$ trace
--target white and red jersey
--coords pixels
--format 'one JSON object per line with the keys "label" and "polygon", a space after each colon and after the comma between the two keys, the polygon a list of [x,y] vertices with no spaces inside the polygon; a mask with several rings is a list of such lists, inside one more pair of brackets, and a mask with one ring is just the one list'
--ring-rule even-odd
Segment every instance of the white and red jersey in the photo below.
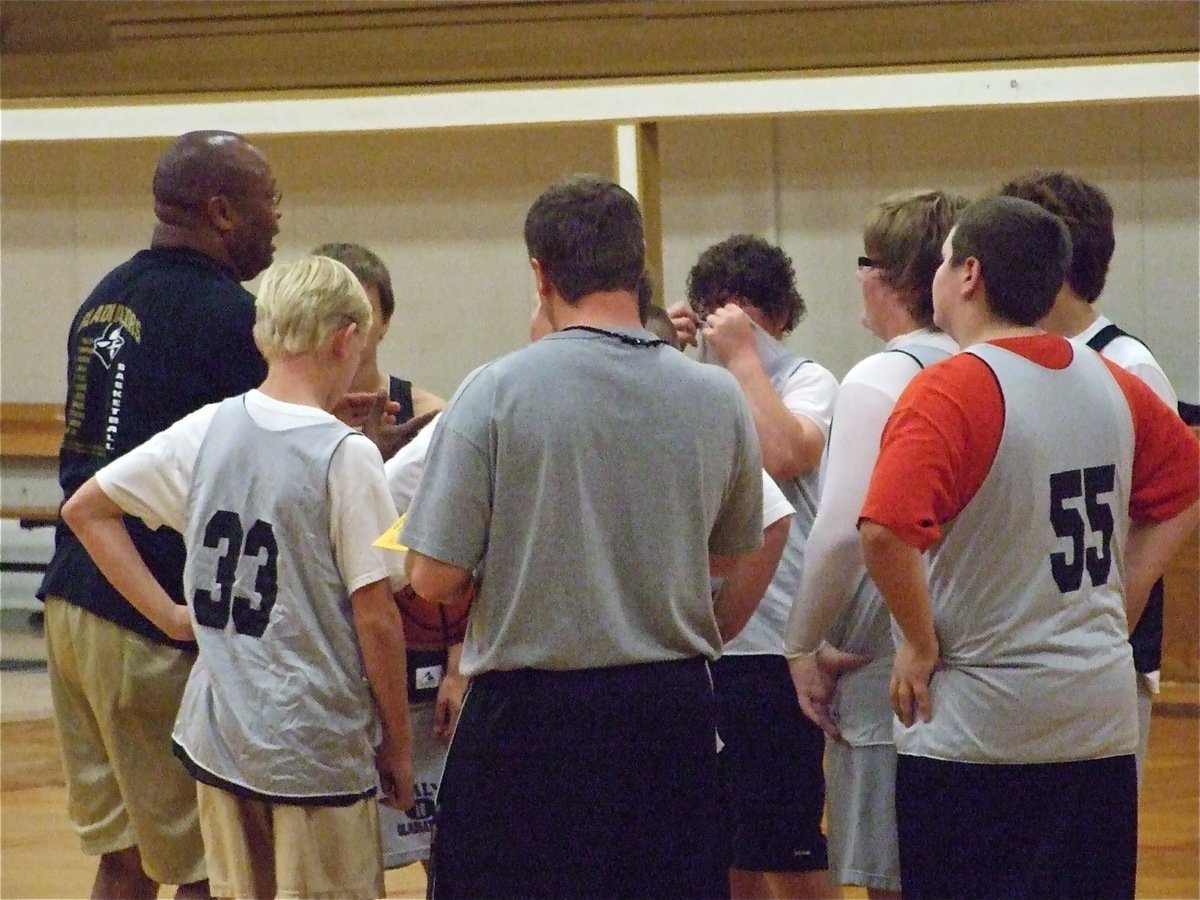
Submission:
{"label": "white and red jersey", "polygon": [[980,345],[916,376],[888,423],[862,517],[884,525],[914,546],[931,551],[930,589],[936,630],[946,668],[935,673],[932,684],[933,719],[895,732],[899,752],[964,762],[1031,763],[1091,759],[1134,752],[1137,736],[1135,695],[1121,584],[1124,541],[1130,521],[1163,521],[1196,501],[1197,442],[1179,419],[1139,380],[1056,336],[1041,335]]}

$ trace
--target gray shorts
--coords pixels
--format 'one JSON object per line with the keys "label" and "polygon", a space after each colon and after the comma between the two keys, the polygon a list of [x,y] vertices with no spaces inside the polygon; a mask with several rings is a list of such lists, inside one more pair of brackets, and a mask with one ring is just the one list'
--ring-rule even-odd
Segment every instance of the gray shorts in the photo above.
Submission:
{"label": "gray shorts", "polygon": [[896,751],[893,745],[851,746],[840,740],[827,742],[825,761],[827,793],[827,833],[830,879],[837,884],[861,886],[899,892],[901,887],[895,804]]}

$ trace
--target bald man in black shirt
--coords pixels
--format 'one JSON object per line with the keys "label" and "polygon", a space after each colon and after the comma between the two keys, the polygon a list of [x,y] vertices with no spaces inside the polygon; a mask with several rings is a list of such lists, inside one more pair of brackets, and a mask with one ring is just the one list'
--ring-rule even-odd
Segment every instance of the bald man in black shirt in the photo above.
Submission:
{"label": "bald man in black shirt", "polygon": [[[253,342],[254,298],[242,285],[272,263],[281,200],[269,164],[260,151],[236,133],[198,130],[176,138],[160,158],[153,180],[156,223],[150,245],[104,277],[78,311],[68,333],[66,428],[60,455],[60,482],[66,500],[97,470],[197,408],[258,386],[267,369]],[[43,598],[54,713],[67,773],[69,810],[86,853],[100,856],[93,897],[156,897],[159,883],[180,885],[177,897],[208,896],[194,782],[171,753],[170,729],[195,655],[195,645],[173,642],[139,613],[103,578],[76,537],[60,522],[54,554],[38,595]],[[138,520],[126,519],[133,540],[164,589],[181,604],[184,549],[180,535],[166,528],[151,532]]]}

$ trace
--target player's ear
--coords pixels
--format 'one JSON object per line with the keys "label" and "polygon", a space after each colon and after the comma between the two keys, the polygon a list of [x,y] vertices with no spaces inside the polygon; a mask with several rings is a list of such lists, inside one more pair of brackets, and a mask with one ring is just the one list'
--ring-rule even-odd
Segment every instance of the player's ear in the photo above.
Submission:
{"label": "player's ear", "polygon": [[333,332],[330,338],[330,350],[335,359],[343,359],[349,352],[355,348],[357,337],[360,333],[358,324],[351,320],[347,320]]}
{"label": "player's ear", "polygon": [[961,266],[962,280],[961,284],[963,296],[969,296],[984,285],[982,266],[979,260],[974,257],[966,257]]}
{"label": "player's ear", "polygon": [[203,206],[204,213],[214,228],[223,233],[232,230],[235,224],[234,219],[235,212],[231,201],[223,195],[215,194],[207,199]]}
{"label": "player's ear", "polygon": [[530,265],[535,278],[535,286],[538,297],[544,302],[548,300],[552,293],[554,288],[549,276],[540,260],[536,258],[530,258]]}

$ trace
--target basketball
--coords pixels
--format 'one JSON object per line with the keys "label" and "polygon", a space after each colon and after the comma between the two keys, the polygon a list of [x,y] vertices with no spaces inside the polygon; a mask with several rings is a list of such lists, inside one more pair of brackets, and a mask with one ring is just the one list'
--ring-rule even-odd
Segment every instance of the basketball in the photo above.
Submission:
{"label": "basketball", "polygon": [[393,596],[402,616],[406,642],[409,646],[426,648],[433,647],[447,647],[462,641],[465,634],[470,606],[474,596],[473,587],[465,600],[454,604],[445,604],[427,600],[417,595],[410,585],[406,585]]}

